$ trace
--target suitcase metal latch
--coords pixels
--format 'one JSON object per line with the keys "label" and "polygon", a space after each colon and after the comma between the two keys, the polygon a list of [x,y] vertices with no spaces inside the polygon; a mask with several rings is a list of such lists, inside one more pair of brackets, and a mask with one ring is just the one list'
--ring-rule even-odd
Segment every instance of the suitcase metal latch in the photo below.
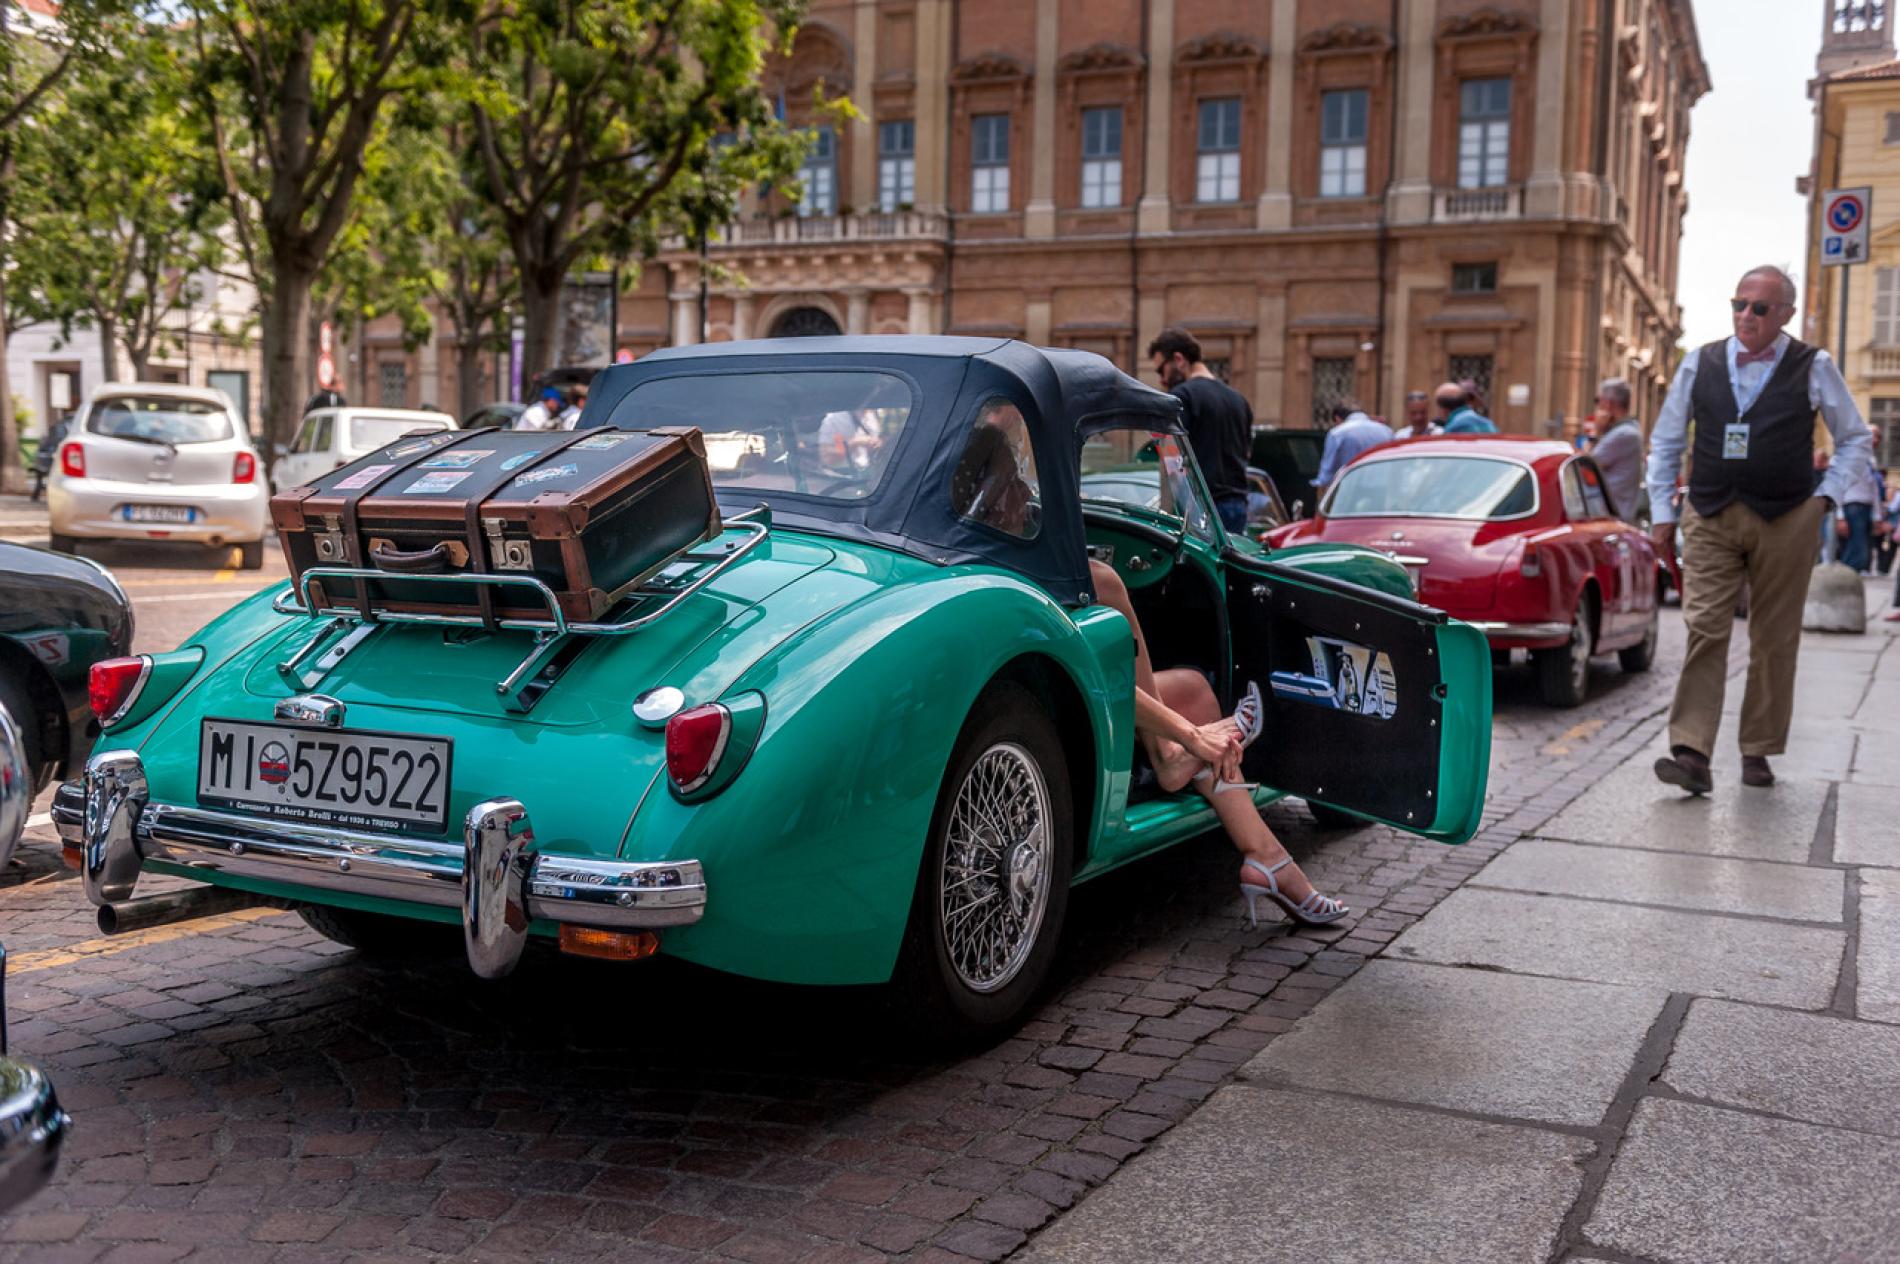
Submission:
{"label": "suitcase metal latch", "polygon": [[321,516],[322,530],[313,534],[315,556],[318,563],[347,564],[348,560],[345,550],[339,515],[326,514]]}
{"label": "suitcase metal latch", "polygon": [[531,541],[505,538],[503,534],[504,520],[499,518],[483,518],[482,523],[489,545],[491,569],[498,571],[509,570],[533,570]]}

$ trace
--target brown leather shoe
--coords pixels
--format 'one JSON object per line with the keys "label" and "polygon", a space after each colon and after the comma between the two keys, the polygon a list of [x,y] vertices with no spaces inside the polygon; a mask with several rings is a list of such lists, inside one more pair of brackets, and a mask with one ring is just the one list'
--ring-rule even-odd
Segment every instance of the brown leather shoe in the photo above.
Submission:
{"label": "brown leather shoe", "polygon": [[1741,759],[1741,779],[1744,785],[1754,787],[1768,787],[1775,784],[1776,779],[1767,757],[1756,755],[1743,755]]}
{"label": "brown leather shoe", "polygon": [[1713,784],[1708,757],[1690,748],[1678,746],[1672,749],[1672,754],[1655,760],[1654,771],[1660,781],[1683,789],[1693,795],[1702,795],[1711,792]]}

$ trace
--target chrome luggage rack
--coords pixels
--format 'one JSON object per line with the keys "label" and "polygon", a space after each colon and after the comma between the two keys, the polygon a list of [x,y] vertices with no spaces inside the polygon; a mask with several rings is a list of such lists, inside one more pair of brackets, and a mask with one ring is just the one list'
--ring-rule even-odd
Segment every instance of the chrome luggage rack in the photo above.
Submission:
{"label": "chrome luggage rack", "polygon": [[[328,620],[294,655],[277,665],[278,676],[300,693],[312,690],[383,624],[401,623],[484,630],[481,616],[392,611],[332,605],[315,608],[310,589],[312,579],[392,581],[525,589],[540,596],[549,610],[547,617],[500,617],[493,623],[495,628],[533,632],[533,645],[518,665],[495,685],[509,710],[527,713],[587,645],[585,638],[631,635],[656,622],[722,574],[770,535],[770,506],[762,505],[725,519],[720,539],[676,554],[653,577],[625,593],[605,617],[597,621],[569,621],[551,587],[534,576],[487,574],[396,574],[372,568],[329,566],[310,567],[272,604],[275,612]],[[732,531],[743,533],[743,539],[725,539]]]}

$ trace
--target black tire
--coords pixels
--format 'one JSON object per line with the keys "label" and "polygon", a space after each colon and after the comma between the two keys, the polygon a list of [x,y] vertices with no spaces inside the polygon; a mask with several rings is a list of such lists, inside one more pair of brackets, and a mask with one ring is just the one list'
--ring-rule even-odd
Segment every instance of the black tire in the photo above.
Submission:
{"label": "black tire", "polygon": [[1653,663],[1659,640],[1659,614],[1661,602],[1661,585],[1659,582],[1656,605],[1652,610],[1643,640],[1634,645],[1618,650],[1618,659],[1622,670],[1628,673],[1640,673],[1648,671]]}
{"label": "black tire", "polygon": [[366,957],[383,960],[406,960],[446,956],[460,948],[454,928],[440,924],[328,906],[301,905],[295,910],[307,926],[329,940],[354,949]]}
{"label": "black tire", "polygon": [[55,532],[50,534],[49,546],[52,551],[69,554],[76,554],[78,542],[76,537]]}
{"label": "black tire", "polygon": [[49,753],[42,751],[42,727],[39,714],[33,703],[31,694],[26,685],[4,670],[0,670],[0,704],[6,708],[21,736],[22,754],[26,764],[29,786],[34,792],[43,785],[50,768]]}
{"label": "black tire", "polygon": [[1314,823],[1319,829],[1338,830],[1358,828],[1368,823],[1361,818],[1351,813],[1319,803],[1307,801],[1307,809]]}
{"label": "black tire", "polygon": [[[1042,703],[1022,686],[998,681],[983,692],[964,724],[946,770],[924,850],[903,945],[889,989],[890,998],[915,1037],[970,1042],[996,1034],[1018,1023],[1045,983],[1055,956],[1066,912],[1073,852],[1069,783],[1060,738]],[[957,963],[946,934],[943,904],[946,862],[960,798],[979,763],[1020,779],[1024,794],[1016,801],[1031,811],[1044,812],[1047,847],[1036,860],[1045,893],[1039,918],[1019,942],[1023,950],[999,968],[995,982],[971,981]],[[1027,864],[1006,874],[984,873],[992,892],[1006,891],[1027,872]],[[998,856],[998,866],[1024,864],[1028,834]],[[961,883],[977,890],[983,885],[972,878]],[[1034,777],[1041,780],[1040,798],[1035,792]]]}
{"label": "black tire", "polygon": [[1554,707],[1569,708],[1581,705],[1587,696],[1590,656],[1593,649],[1591,631],[1591,601],[1587,594],[1580,597],[1572,620],[1570,636],[1564,645],[1556,648],[1534,651],[1533,658],[1538,672],[1540,695],[1546,704]]}
{"label": "black tire", "polygon": [[238,545],[240,557],[239,562],[240,568],[246,570],[257,570],[262,568],[264,563],[264,545],[262,540],[249,542],[243,542]]}

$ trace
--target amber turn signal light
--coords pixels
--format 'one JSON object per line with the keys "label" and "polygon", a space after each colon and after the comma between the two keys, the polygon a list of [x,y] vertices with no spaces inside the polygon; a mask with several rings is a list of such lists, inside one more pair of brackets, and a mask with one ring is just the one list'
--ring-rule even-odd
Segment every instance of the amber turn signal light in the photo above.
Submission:
{"label": "amber turn signal light", "polygon": [[82,870],[83,866],[83,849],[79,844],[65,843],[62,847],[62,861],[66,868],[77,871]]}
{"label": "amber turn signal light", "polygon": [[635,961],[654,955],[659,948],[659,935],[652,931],[622,932],[564,924],[559,927],[559,948],[566,954],[606,960]]}

